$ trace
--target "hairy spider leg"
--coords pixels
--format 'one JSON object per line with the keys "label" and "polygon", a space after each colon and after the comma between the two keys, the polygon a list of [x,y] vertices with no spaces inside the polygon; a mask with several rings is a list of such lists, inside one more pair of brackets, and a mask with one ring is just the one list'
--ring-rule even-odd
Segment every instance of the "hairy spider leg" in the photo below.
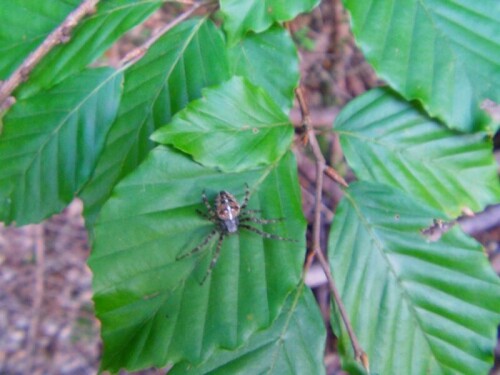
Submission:
{"label": "hairy spider leg", "polygon": [[240,206],[240,210],[241,210],[245,209],[248,204],[250,197],[250,190],[248,184],[245,183],[245,196],[242,205]]}
{"label": "hairy spider leg", "polygon": [[207,271],[205,275],[200,283],[202,286],[211,273],[216,264],[219,257],[221,251],[222,245],[225,235],[221,233],[219,237],[219,238],[216,249],[209,266]]}
{"label": "hairy spider leg", "polygon": [[245,210],[244,214],[258,214],[262,213],[262,210],[258,210],[248,209],[246,210]]}
{"label": "hairy spider leg", "polygon": [[273,234],[262,231],[256,228],[246,224],[239,224],[240,227],[248,230],[258,234],[265,238],[272,239],[287,241],[292,242],[298,242],[298,241],[294,239],[286,238]]}
{"label": "hairy spider leg", "polygon": [[214,236],[218,233],[218,229],[213,229],[201,243],[194,248],[188,252],[177,256],[175,260],[180,260],[193,255],[198,252],[205,247]]}
{"label": "hairy spider leg", "polygon": [[206,195],[205,189],[204,191],[203,189],[202,196],[202,200],[206,207],[208,212],[209,216],[216,217],[217,215],[215,211],[213,209]]}
{"label": "hairy spider leg", "polygon": [[268,224],[280,222],[284,220],[284,218],[268,219],[258,218],[253,216],[247,215],[245,215],[239,219],[240,223],[244,222],[248,222],[248,221],[260,224]]}
{"label": "hairy spider leg", "polygon": [[196,212],[201,216],[214,223],[217,223],[217,218],[206,213],[201,211],[201,210],[196,209]]}

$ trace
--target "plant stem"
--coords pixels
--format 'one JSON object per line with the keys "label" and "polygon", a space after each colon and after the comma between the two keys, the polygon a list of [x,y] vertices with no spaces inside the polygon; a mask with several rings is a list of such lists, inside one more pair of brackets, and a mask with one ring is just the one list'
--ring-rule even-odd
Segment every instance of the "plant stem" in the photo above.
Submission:
{"label": "plant stem", "polygon": [[334,280],[330,271],[328,262],[323,253],[320,246],[321,212],[323,177],[323,173],[331,174],[333,169],[327,166],[318,143],[315,133],[310,123],[309,109],[302,90],[300,86],[296,90],[296,95],[302,115],[303,126],[306,133],[305,140],[309,143],[315,159],[316,169],[316,188],[314,214],[312,244],[312,253],[308,258],[306,262],[305,269],[311,266],[313,257],[317,257],[326,276],[331,294],[340,312],[343,321],[351,341],[356,360],[362,363],[365,369],[369,370],[368,357],[361,347],[350,322],[347,312],[343,303],[339,292],[335,285]]}

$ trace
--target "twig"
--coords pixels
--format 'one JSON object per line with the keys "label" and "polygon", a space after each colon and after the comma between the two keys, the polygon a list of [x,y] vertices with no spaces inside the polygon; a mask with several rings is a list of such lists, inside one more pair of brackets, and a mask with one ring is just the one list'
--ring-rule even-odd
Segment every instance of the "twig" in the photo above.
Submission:
{"label": "twig", "polygon": [[458,219],[458,222],[462,228],[464,232],[470,235],[475,235],[481,232],[487,231],[497,226],[500,226],[500,204],[496,204],[498,205],[491,206],[482,212],[478,213],[473,216],[463,216]]}
{"label": "twig", "polygon": [[40,319],[42,302],[44,297],[45,252],[44,228],[42,224],[37,224],[32,226],[32,232],[34,240],[34,248],[36,264],[35,275],[35,281],[33,299],[32,311],[27,346],[27,350],[30,360],[28,364],[29,371],[32,373],[36,373],[36,363],[34,362],[37,338],[39,323]]}
{"label": "twig", "polygon": [[314,253],[321,251],[320,248],[321,208],[322,191],[323,181],[323,173],[326,163],[321,151],[315,135],[310,125],[310,119],[309,110],[302,91],[301,87],[296,88],[296,96],[298,100],[302,115],[303,121],[303,125],[307,139],[310,145],[315,159],[316,171],[315,211],[313,225],[312,248]]}
{"label": "twig", "polygon": [[359,342],[350,322],[347,312],[343,303],[339,292],[335,285],[333,277],[330,271],[328,262],[323,254],[320,250],[316,255],[323,269],[327,278],[330,291],[333,294],[334,298],[351,341],[355,356],[356,360],[361,362],[367,371],[369,371],[369,363],[367,354],[363,350]]}
{"label": "twig", "polygon": [[194,5],[171,21],[156,32],[154,36],[147,40],[145,43],[129,52],[120,62],[120,66],[130,65],[135,63],[142,58],[151,46],[162,36],[170,30],[185,20],[189,17],[200,8],[210,6],[216,4],[212,1],[208,2],[202,2],[194,3]]}
{"label": "twig", "polygon": [[345,180],[333,167],[329,166],[325,166],[324,171],[325,174],[334,181],[346,188],[349,186]]}
{"label": "twig", "polygon": [[[321,206],[321,211],[326,217],[328,221],[332,220],[334,216],[333,211],[331,211],[323,202]],[[304,198],[310,201],[314,201],[315,200],[315,196],[308,190],[303,187],[301,187],[302,194],[303,198]]]}
{"label": "twig", "polygon": [[83,18],[87,15],[95,12],[97,4],[100,0],[84,0],[79,7],[69,14],[63,22],[55,30],[50,33],[40,46],[27,57],[22,63],[0,87],[0,108],[6,109],[8,104],[12,105],[14,101],[10,97],[12,93],[20,84],[26,80],[31,72],[41,59],[57,45],[61,43],[65,43],[69,41],[71,32],[79,22]]}
{"label": "twig", "polygon": [[[335,119],[339,111],[339,107],[333,106],[332,107],[322,108],[310,109],[310,119],[311,125],[314,129],[323,131],[324,130],[331,130]],[[300,108],[293,108],[290,112],[290,120],[295,127],[301,127],[303,126],[301,113]]]}
{"label": "twig", "polygon": [[312,259],[315,255],[320,263],[327,278],[330,291],[338,308],[352,344],[356,360],[361,362],[365,369],[369,370],[368,357],[361,347],[355,334],[344,306],[331,274],[328,263],[320,247],[321,209],[322,197],[323,175],[326,169],[326,163],[313,130],[310,125],[310,119],[308,106],[303,94],[301,87],[296,89],[296,96],[301,110],[303,121],[303,126],[307,134],[307,138],[314,156],[316,165],[316,190],[314,214],[312,244],[312,253],[308,258],[305,267],[306,271],[312,263]]}

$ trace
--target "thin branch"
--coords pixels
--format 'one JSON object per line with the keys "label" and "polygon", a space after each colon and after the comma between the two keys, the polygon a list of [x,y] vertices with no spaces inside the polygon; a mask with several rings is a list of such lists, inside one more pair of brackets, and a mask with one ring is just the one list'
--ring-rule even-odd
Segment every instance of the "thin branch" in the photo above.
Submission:
{"label": "thin branch", "polygon": [[296,96],[298,100],[302,115],[304,129],[315,159],[316,171],[316,175],[315,208],[313,224],[312,248],[314,253],[321,251],[320,248],[321,213],[322,190],[323,182],[323,173],[326,163],[321,151],[315,135],[310,124],[310,120],[309,109],[305,100],[301,87],[296,88]]}
{"label": "thin branch", "polygon": [[496,204],[498,205],[491,206],[482,212],[478,213],[473,216],[463,216],[458,219],[458,222],[462,228],[464,232],[470,235],[475,235],[481,232],[490,230],[495,227],[500,225],[500,204]]}
{"label": "thin branch", "polygon": [[[316,108],[310,109],[310,119],[311,125],[314,129],[319,130],[331,130],[335,119],[339,111],[339,107],[335,106],[324,108]],[[293,125],[298,128],[303,126],[302,122],[302,118],[300,108],[292,108],[290,112],[290,120]]]}
{"label": "thin branch", "polygon": [[145,43],[129,52],[120,62],[120,66],[130,65],[135,63],[142,58],[151,46],[161,37],[166,33],[179,24],[191,16],[195,12],[202,7],[206,7],[217,4],[210,0],[209,2],[202,2],[194,3],[194,5],[171,21],[156,32],[155,35],[148,39]]}
{"label": "thin branch", "polygon": [[310,124],[310,120],[309,109],[301,87],[296,88],[296,95],[302,115],[304,129],[307,133],[306,139],[308,140],[315,159],[316,169],[316,190],[314,214],[312,244],[312,253],[308,258],[305,267],[306,270],[311,266],[314,255],[318,258],[327,278],[330,291],[339,310],[352,344],[356,360],[361,362],[365,369],[369,369],[368,357],[361,347],[355,334],[344,306],[331,274],[328,263],[320,247],[321,214],[323,175],[326,169],[326,163],[318,143],[315,133]]}
{"label": "thin branch", "polygon": [[335,285],[333,277],[330,271],[328,262],[323,254],[320,250],[316,255],[323,269],[327,278],[330,291],[333,294],[337,307],[338,308],[347,331],[350,338],[351,342],[354,352],[356,360],[361,362],[365,368],[369,373],[369,362],[367,354],[363,350],[359,342],[350,322],[347,312],[343,303],[339,292]]}
{"label": "thin branch", "polygon": [[79,7],[69,14],[65,20],[52,32],[51,32],[39,47],[31,53],[0,87],[0,108],[5,110],[7,106],[11,105],[15,102],[11,97],[12,92],[23,82],[27,79],[30,73],[41,60],[45,56],[58,44],[69,42],[71,32],[84,17],[95,12],[97,4],[100,0],[84,0]]}
{"label": "thin branch", "polygon": [[329,166],[325,166],[324,171],[325,174],[335,182],[347,188],[349,186],[347,182],[345,180],[333,167]]}

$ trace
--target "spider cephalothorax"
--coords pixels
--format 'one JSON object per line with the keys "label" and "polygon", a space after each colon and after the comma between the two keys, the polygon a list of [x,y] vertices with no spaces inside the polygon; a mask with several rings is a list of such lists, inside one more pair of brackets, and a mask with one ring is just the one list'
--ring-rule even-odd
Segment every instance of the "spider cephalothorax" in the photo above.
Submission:
{"label": "spider cephalothorax", "polygon": [[247,185],[243,202],[240,206],[235,197],[227,191],[221,191],[216,195],[214,207],[212,207],[204,191],[202,194],[202,200],[208,212],[197,211],[199,214],[215,224],[215,227],[198,246],[186,253],[178,255],[176,259],[179,260],[192,255],[202,250],[216,234],[219,234],[216,250],[214,254],[209,267],[201,283],[202,285],[210,274],[218,259],[224,238],[228,235],[235,233],[241,228],[251,231],[265,238],[296,242],[295,240],[282,237],[269,233],[263,231],[247,224],[248,222],[252,222],[260,224],[268,224],[284,220],[282,219],[264,219],[253,216],[260,211],[246,209],[250,196],[250,192]]}

